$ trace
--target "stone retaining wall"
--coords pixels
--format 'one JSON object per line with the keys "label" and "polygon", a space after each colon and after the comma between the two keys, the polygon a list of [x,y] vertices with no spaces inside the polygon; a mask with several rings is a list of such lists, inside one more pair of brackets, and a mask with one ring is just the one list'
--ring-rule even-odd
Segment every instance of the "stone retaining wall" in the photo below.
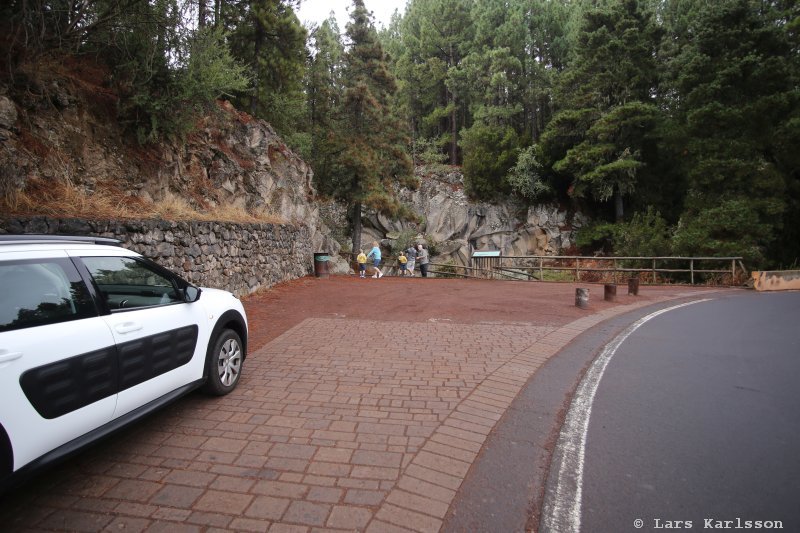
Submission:
{"label": "stone retaining wall", "polygon": [[175,222],[152,220],[137,221],[125,220],[89,221],[74,219],[33,217],[0,219],[0,233],[18,234],[23,233],[103,236],[120,239],[125,247],[142,254],[183,276],[187,280],[198,285],[224,289],[241,296],[272,285],[307,275],[313,271],[313,254],[310,231],[304,226],[261,224],[242,224],[215,222]]}

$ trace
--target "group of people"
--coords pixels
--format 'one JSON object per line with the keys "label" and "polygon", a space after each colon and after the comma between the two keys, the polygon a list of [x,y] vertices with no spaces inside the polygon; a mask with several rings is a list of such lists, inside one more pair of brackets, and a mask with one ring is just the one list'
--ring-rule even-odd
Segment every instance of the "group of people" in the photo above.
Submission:
{"label": "group of people", "polygon": [[[427,277],[429,260],[428,250],[421,244],[414,246],[413,243],[408,249],[401,251],[397,258],[399,264],[401,276],[414,276],[414,268],[418,262],[422,277]],[[359,275],[362,279],[366,277],[366,268],[367,262],[371,259],[375,272],[372,277],[379,278],[384,275],[380,267],[382,258],[379,242],[375,241],[373,247],[369,253],[365,255],[363,248],[357,256],[357,261],[359,269]]]}

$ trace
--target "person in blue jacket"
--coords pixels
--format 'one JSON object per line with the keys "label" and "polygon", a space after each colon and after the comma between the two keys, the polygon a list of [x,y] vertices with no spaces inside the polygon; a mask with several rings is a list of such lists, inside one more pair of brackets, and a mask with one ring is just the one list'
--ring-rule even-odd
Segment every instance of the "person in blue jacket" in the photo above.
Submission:
{"label": "person in blue jacket", "polygon": [[368,259],[372,258],[375,270],[375,274],[371,277],[375,278],[379,278],[383,276],[381,269],[379,268],[381,260],[381,253],[378,241],[373,241],[373,247],[367,256]]}

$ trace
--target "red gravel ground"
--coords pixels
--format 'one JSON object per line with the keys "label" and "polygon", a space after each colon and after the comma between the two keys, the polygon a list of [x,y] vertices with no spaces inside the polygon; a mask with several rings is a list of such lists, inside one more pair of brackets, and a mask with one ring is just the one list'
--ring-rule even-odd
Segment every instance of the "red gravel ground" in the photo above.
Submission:
{"label": "red gravel ground", "polygon": [[[618,285],[616,303],[603,301],[603,284],[547,283],[465,279],[405,278],[384,276],[380,279],[361,279],[353,275],[340,275],[327,278],[306,277],[280,284],[262,292],[243,298],[250,326],[250,353],[256,350],[307,318],[348,318],[384,321],[417,322],[437,321],[467,324],[480,323],[529,324],[558,326],[616,305],[644,301],[697,289],[684,286],[641,286],[639,296],[627,296],[627,286]],[[583,310],[575,306],[575,287],[590,288],[590,309]]]}

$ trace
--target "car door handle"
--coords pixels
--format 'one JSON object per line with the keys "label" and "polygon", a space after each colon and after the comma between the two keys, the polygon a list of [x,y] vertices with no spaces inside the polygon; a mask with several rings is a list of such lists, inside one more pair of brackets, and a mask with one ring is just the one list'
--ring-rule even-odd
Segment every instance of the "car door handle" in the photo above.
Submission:
{"label": "car door handle", "polygon": [[141,330],[143,327],[141,324],[133,322],[124,322],[126,323],[117,324],[114,328],[118,333],[123,334],[129,333]]}
{"label": "car door handle", "polygon": [[18,359],[22,357],[22,352],[8,352],[0,351],[0,363],[9,362]]}

